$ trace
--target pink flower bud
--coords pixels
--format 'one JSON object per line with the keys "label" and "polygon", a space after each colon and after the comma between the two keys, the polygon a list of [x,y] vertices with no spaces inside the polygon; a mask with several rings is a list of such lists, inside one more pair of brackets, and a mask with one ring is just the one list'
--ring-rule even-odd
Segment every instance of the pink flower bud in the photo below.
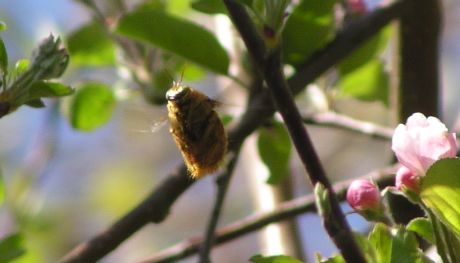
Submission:
{"label": "pink flower bud", "polygon": [[381,206],[380,193],[378,189],[373,183],[368,180],[363,179],[359,179],[352,182],[348,188],[346,198],[351,207],[358,212],[364,212],[367,210],[380,210]]}
{"label": "pink flower bud", "polygon": [[347,4],[349,9],[355,14],[362,15],[366,13],[367,13],[368,10],[366,4],[364,0],[347,0]]}
{"label": "pink flower bud", "polygon": [[392,140],[392,149],[401,164],[402,164],[415,174],[420,175],[424,175],[430,166],[436,161],[443,158],[456,157],[457,148],[456,137],[455,133],[449,133],[445,125],[438,119],[434,117],[430,117],[426,118],[422,113],[415,113],[407,119],[406,125],[399,124],[394,132]]}
{"label": "pink flower bud", "polygon": [[418,193],[419,189],[419,182],[420,176],[414,173],[406,167],[402,165],[398,170],[396,174],[395,183],[396,188],[401,191],[403,191],[406,189],[411,191],[415,193]]}

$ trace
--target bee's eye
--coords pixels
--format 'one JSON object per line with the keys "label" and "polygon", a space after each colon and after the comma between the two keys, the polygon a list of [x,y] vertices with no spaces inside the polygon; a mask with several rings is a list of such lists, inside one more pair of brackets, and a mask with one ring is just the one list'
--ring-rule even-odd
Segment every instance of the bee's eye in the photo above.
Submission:
{"label": "bee's eye", "polygon": [[190,92],[190,88],[188,87],[180,86],[176,86],[167,91],[166,95],[166,99],[170,101],[178,102],[179,103],[188,97],[188,95]]}

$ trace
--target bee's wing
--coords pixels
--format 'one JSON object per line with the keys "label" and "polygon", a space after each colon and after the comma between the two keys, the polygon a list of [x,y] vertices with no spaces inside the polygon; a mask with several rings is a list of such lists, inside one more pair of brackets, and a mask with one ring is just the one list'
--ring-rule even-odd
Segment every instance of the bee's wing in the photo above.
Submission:
{"label": "bee's wing", "polygon": [[149,129],[140,129],[132,130],[132,131],[140,133],[154,133],[158,131],[164,127],[167,122],[167,116],[162,116],[162,117],[156,120],[155,119]]}

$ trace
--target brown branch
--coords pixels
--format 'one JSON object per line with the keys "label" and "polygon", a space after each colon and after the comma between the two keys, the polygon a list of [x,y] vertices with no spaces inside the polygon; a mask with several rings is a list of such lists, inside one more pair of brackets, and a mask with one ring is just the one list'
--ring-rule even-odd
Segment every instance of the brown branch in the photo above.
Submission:
{"label": "brown branch", "polygon": [[[215,244],[222,244],[262,228],[272,223],[286,220],[304,213],[316,211],[313,194],[305,196],[281,203],[273,211],[254,214],[223,227],[217,230],[215,238]],[[137,263],[156,263],[173,262],[195,254],[197,253],[204,238],[197,236],[181,242],[173,246],[140,261]],[[380,189],[394,184],[394,174],[397,168],[397,165],[374,171],[359,178],[370,178],[379,185]],[[340,200],[344,200],[346,191],[353,179],[335,184],[334,188]]]}
{"label": "brown branch", "polygon": [[264,41],[260,35],[245,8],[242,4],[234,0],[223,0],[232,21],[239,32],[246,46],[258,69],[263,75],[277,108],[283,119],[295,147],[313,185],[322,184],[329,194],[328,203],[323,205],[329,206],[328,215],[324,215],[323,224],[328,234],[337,247],[340,251],[346,262],[366,263],[366,260],[354,237],[350,227],[345,219],[345,216],[341,209],[335,193],[314,147],[306,128],[303,124],[300,113],[293,99],[293,95],[284,75],[282,59],[281,44],[270,50],[266,50]]}
{"label": "brown branch", "polygon": [[[97,234],[89,240],[78,245],[63,258],[60,262],[93,262],[103,257],[119,245],[134,233],[150,222],[159,223],[166,217],[171,206],[180,195],[194,183],[187,174],[184,166],[181,166],[176,173],[167,176],[143,201],[103,232]],[[343,32],[338,34],[336,39],[324,49],[318,52],[302,66],[298,70],[288,81],[295,95],[306,86],[348,54],[352,52],[361,42],[375,34],[383,27],[383,21],[387,23],[397,16],[399,4],[394,3],[357,21],[357,25],[364,23],[366,30],[360,32],[361,26],[347,27]],[[229,132],[229,150],[232,151],[240,146],[246,137],[259,127],[264,121],[273,115],[275,110],[268,91],[264,89],[251,99],[246,111],[236,127]]]}
{"label": "brown branch", "polygon": [[205,234],[205,238],[201,248],[200,255],[200,262],[205,263],[211,262],[209,255],[211,250],[214,243],[215,229],[216,231],[217,223],[222,211],[222,208],[228,188],[235,166],[237,162],[238,154],[238,150],[232,157],[227,166],[226,171],[217,177],[216,182],[217,188],[217,192],[214,205],[211,214]]}
{"label": "brown branch", "polygon": [[304,123],[320,126],[333,127],[345,130],[347,130],[366,135],[376,138],[386,140],[391,140],[393,133],[393,129],[381,126],[371,122],[362,121],[354,119],[345,115],[340,114],[333,112],[326,112],[322,113],[318,113],[312,114],[304,118]]}

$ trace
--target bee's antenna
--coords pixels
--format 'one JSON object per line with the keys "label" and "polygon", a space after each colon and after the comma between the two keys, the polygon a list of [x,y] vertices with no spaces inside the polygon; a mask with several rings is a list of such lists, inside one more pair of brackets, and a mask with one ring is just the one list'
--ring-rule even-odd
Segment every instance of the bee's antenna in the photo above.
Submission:
{"label": "bee's antenna", "polygon": [[182,69],[180,80],[180,83],[182,83],[184,74],[187,64],[185,62]]}

